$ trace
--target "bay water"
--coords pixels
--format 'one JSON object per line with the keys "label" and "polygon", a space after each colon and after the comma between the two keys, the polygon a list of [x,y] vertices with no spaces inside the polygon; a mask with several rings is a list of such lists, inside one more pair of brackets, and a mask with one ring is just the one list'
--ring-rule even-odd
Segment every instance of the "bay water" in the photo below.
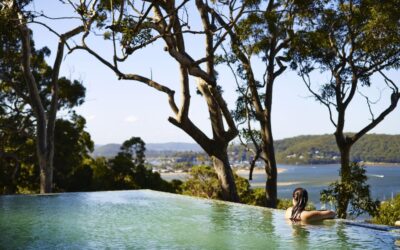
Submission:
{"label": "bay water", "polygon": [[[319,208],[321,207],[319,200],[320,192],[328,187],[330,183],[338,180],[340,165],[336,164],[328,164],[326,165],[278,165],[278,168],[284,169],[283,173],[278,174],[278,197],[283,198],[291,198],[293,190],[297,187],[302,187],[308,190],[310,200]],[[370,186],[371,196],[375,199],[382,201],[389,199],[400,193],[400,166],[392,165],[386,165],[384,166],[366,166],[366,174],[368,178],[367,183]],[[264,173],[253,174],[253,180],[250,182],[253,187],[264,187],[266,178]],[[244,176],[243,177],[248,178],[248,176]]]}
{"label": "bay water", "polygon": [[[329,184],[339,179],[340,164],[302,165],[285,165],[279,164],[277,167],[283,171],[278,174],[278,197],[291,199],[293,190],[297,187],[302,187],[308,190],[309,196],[309,200],[315,204],[318,209],[322,207],[319,200],[321,191],[329,186]],[[370,187],[371,194],[373,198],[382,201],[389,199],[400,193],[400,165],[386,165],[384,166],[366,166],[366,173],[368,178],[367,183]],[[252,188],[264,188],[265,186],[266,176],[264,171],[255,171],[253,174],[253,178],[250,182]],[[161,177],[167,180],[178,179],[184,180],[188,178],[188,174],[177,173],[161,174]],[[248,180],[248,173],[239,171],[238,174]]]}

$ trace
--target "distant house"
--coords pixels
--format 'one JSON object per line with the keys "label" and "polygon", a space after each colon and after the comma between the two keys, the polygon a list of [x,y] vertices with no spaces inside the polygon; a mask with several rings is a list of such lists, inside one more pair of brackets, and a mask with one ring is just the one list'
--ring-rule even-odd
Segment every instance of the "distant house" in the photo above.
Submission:
{"label": "distant house", "polygon": [[296,158],[297,156],[297,154],[293,154],[291,155],[287,155],[286,158]]}

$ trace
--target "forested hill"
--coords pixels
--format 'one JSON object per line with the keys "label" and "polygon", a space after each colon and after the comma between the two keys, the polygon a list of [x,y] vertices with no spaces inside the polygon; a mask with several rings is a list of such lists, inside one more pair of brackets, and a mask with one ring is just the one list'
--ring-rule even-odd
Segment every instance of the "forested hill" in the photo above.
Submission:
{"label": "forested hill", "polygon": [[[308,135],[289,138],[275,141],[275,146],[277,162],[283,164],[310,164],[339,163],[340,157],[333,135]],[[353,146],[351,154],[352,160],[370,162],[395,163],[400,163],[400,135],[368,134],[362,138]],[[201,148],[196,144],[190,143],[150,143],[146,145],[146,156],[151,157],[164,156],[162,157],[176,156],[178,152],[183,152],[197,154],[202,152]],[[119,152],[120,144],[108,144],[101,146],[97,146],[92,155],[96,157],[100,156],[113,157]],[[235,145],[229,147],[230,155],[233,161],[238,161],[249,160],[251,156],[242,146]]]}
{"label": "forested hill", "polygon": [[[197,144],[191,143],[173,142],[168,143],[147,143],[145,147],[146,147],[146,156],[160,156],[158,155],[168,156],[176,154],[176,152],[202,152],[201,147]],[[119,144],[105,144],[107,145],[96,146],[92,156],[97,157],[102,156],[107,158],[114,157],[119,152],[121,145]]]}
{"label": "forested hill", "polygon": [[[294,164],[292,163],[303,164],[334,163],[339,162],[340,158],[339,152],[333,135],[314,135],[312,136],[301,136],[275,141],[275,147],[277,160],[279,163],[283,163]],[[400,163],[400,135],[368,134],[361,138],[353,147],[351,153],[351,159],[356,161],[394,163]]]}

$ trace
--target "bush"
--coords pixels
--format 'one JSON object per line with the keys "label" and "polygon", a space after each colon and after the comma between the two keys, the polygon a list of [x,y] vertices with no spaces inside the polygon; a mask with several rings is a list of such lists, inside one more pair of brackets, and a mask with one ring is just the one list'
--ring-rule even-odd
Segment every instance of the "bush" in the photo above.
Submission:
{"label": "bush", "polygon": [[[222,199],[222,192],[219,180],[215,171],[212,167],[208,166],[195,166],[189,173],[191,177],[181,186],[182,190],[182,194],[206,198],[215,199]],[[245,204],[263,206],[265,203],[265,191],[261,189],[251,189],[249,181],[245,178],[241,177],[234,173],[235,182],[240,201]]]}
{"label": "bush", "polygon": [[[328,188],[321,191],[320,198],[321,202],[324,203],[334,204],[338,213],[338,218],[346,218],[346,213],[348,205],[350,205],[349,214],[356,217],[366,212],[372,216],[376,213],[379,201],[371,199],[369,186],[367,182],[366,170],[362,164],[354,162],[349,166],[350,170],[349,175],[346,180],[336,181],[330,184]],[[345,212],[341,215],[340,211],[344,211]]]}
{"label": "bush", "polygon": [[[185,182],[181,186],[182,189],[181,194],[213,199],[222,199],[221,193],[221,189],[219,181],[217,175],[212,167],[208,166],[197,166],[192,168],[191,172],[189,173],[191,177]],[[249,181],[245,178],[241,177],[234,173],[235,182],[240,201],[242,203],[250,205],[265,206],[266,198],[265,189],[259,188],[251,189]],[[278,200],[278,209],[286,209],[292,206],[292,200],[286,199]],[[315,206],[310,201],[305,210],[315,210]]]}
{"label": "bush", "polygon": [[[277,209],[284,209],[284,210],[288,209],[288,208],[293,206],[292,199],[279,199],[278,198]],[[315,205],[312,202],[308,202],[307,206],[305,208],[306,211],[315,210],[317,210],[316,209]]]}
{"label": "bush", "polygon": [[183,183],[182,188],[182,194],[187,195],[200,197],[214,199],[221,199],[221,194],[222,192],[220,184],[218,180],[217,174],[215,173],[214,169],[209,166],[194,166],[189,173],[191,177],[187,181]]}
{"label": "bush", "polygon": [[265,206],[266,202],[266,193],[264,188],[254,188],[256,189],[251,189],[251,195],[246,203],[246,204],[260,206]]}
{"label": "bush", "polygon": [[392,225],[393,226],[396,221],[400,219],[400,195],[399,193],[396,197],[390,200],[382,202],[378,208],[378,212],[377,212],[376,216],[373,217],[372,222],[378,224]]}

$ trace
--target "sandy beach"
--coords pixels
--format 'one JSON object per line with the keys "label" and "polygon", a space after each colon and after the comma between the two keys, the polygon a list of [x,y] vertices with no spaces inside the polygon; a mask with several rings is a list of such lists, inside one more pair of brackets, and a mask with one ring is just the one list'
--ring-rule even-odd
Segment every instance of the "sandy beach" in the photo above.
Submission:
{"label": "sandy beach", "polygon": [[[299,185],[299,186],[303,183],[305,182],[279,182],[278,180],[277,186],[281,187],[294,185]],[[253,183],[250,185],[254,188],[258,188],[265,187],[265,183]]]}
{"label": "sandy beach", "polygon": [[[167,173],[161,173],[160,176],[166,180],[170,180],[175,179],[185,180],[189,177],[189,173],[175,172],[171,172]],[[239,170],[234,170],[238,175],[247,179],[249,174],[249,170],[247,169],[237,169]],[[253,174],[264,174],[265,176],[265,170],[261,168],[255,168],[253,172]],[[297,182],[280,182],[279,181],[278,186],[284,186],[297,184]],[[282,168],[278,168],[277,170],[278,174],[285,172],[288,169]]]}
{"label": "sandy beach", "polygon": [[[236,173],[240,175],[247,175],[248,177],[249,171],[248,169],[238,169],[240,170],[236,170]],[[256,168],[253,170],[253,174],[265,174],[265,170],[261,168]],[[277,168],[277,173],[279,174],[284,172],[288,169],[282,168]]]}

